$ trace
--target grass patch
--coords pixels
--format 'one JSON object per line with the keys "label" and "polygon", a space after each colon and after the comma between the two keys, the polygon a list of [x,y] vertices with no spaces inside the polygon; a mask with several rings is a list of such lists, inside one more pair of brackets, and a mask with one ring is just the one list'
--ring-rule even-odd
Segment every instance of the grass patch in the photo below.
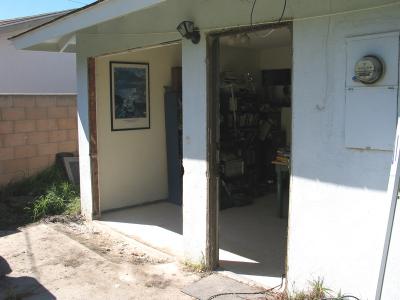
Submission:
{"label": "grass patch", "polygon": [[80,205],[79,192],[78,188],[69,182],[66,178],[62,169],[58,165],[53,165],[34,176],[21,180],[21,181],[9,184],[0,189],[0,208],[3,212],[0,215],[0,228],[15,225],[22,225],[33,221],[37,221],[44,217],[61,214],[76,215],[80,213]]}
{"label": "grass patch", "polygon": [[185,261],[181,264],[183,264],[184,270],[189,272],[196,273],[205,273],[209,271],[204,263],[194,263],[189,261]]}
{"label": "grass patch", "polygon": [[63,214],[75,214],[79,213],[79,195],[77,191],[73,185],[68,182],[61,182],[53,185],[34,201],[32,208],[28,208],[31,212],[32,219],[35,221],[39,220],[44,217],[49,216]]}

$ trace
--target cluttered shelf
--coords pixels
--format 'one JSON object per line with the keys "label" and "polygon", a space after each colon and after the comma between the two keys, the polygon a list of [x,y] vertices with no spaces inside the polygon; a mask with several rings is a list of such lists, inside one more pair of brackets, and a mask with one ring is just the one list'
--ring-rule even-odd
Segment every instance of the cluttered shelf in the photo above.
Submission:
{"label": "cluttered shelf", "polygon": [[[274,101],[268,101],[272,97],[281,97],[282,95],[272,95],[266,96],[257,89],[253,77],[249,74],[237,76],[231,73],[222,74],[220,89],[220,143],[221,183],[220,208],[225,208],[250,204],[255,197],[265,194],[271,188],[271,183],[276,182],[277,176],[274,164],[288,164],[290,157],[286,148],[287,142],[286,134],[281,125],[282,108]],[[268,91],[286,93],[286,90],[269,88]]]}

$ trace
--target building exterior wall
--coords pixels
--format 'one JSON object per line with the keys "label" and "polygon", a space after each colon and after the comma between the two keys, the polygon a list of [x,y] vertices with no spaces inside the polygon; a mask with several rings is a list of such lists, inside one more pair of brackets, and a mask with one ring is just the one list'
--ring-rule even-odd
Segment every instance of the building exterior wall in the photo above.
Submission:
{"label": "building exterior wall", "polygon": [[54,163],[55,159],[55,154],[61,152],[77,152],[76,96],[45,96],[9,95],[7,96],[0,96],[0,186],[25,177],[33,175]]}
{"label": "building exterior wall", "polygon": [[[164,108],[164,87],[171,85],[171,67],[181,66],[181,48],[179,44],[166,46],[141,50],[123,54],[105,56],[96,59],[97,134],[98,144],[99,187],[100,205],[101,211],[122,207],[130,206],[158,200],[168,199],[166,148]],[[150,129],[119,131],[111,131],[110,87],[109,61],[149,63],[150,109]]]}
{"label": "building exterior wall", "polygon": [[[392,151],[379,151],[350,149],[345,147],[345,101],[346,53],[345,38],[351,36],[396,31],[400,30],[399,7],[395,7],[328,17],[324,17],[294,21],[293,46],[294,55],[293,84],[293,118],[292,171],[290,193],[288,260],[288,274],[289,286],[303,287],[310,280],[323,277],[327,286],[335,290],[354,294],[363,299],[373,299],[375,295],[386,230],[390,203],[390,199],[387,195],[387,187],[392,155]],[[379,118],[370,122],[380,122]]]}
{"label": "building exterior wall", "polygon": [[[289,289],[305,287],[309,281],[323,276],[328,287],[357,295],[362,299],[374,299],[389,209],[389,198],[385,196],[391,158],[391,151],[350,150],[345,147],[344,138],[345,72],[346,68],[345,37],[352,35],[367,34],[399,30],[399,8],[395,5],[385,8],[368,9],[364,11],[340,14],[341,10],[364,9],[370,6],[388,4],[394,1],[308,1],[289,5],[286,17],[300,18],[294,21],[293,128],[293,159],[290,198],[288,261]],[[177,9],[182,6],[181,1],[167,1],[177,4],[166,11],[156,6],[156,15],[150,8],[130,16],[99,25],[93,32],[77,34],[79,93],[79,135],[84,161],[81,165],[81,176],[87,184],[81,184],[82,204],[89,216],[91,211],[90,170],[88,143],[89,133],[87,110],[86,58],[90,56],[157,44],[180,38],[173,34],[135,36],[132,32],[165,32],[174,30],[179,21],[192,16],[203,30],[248,24],[248,1],[227,1],[196,3],[194,8]],[[183,80],[187,113],[193,112],[193,120],[188,116],[184,144],[185,167],[184,192],[184,226],[185,244],[188,248],[189,257],[198,261],[205,252],[207,239],[206,202],[207,174],[205,156],[205,127],[201,126],[205,118],[206,73],[205,69],[206,53],[204,45],[183,44],[183,73],[187,72]],[[267,1],[259,3],[254,23],[276,20],[281,11],[281,3]],[[331,13],[339,15],[328,17],[314,17]],[[198,149],[191,144],[197,134],[200,140],[195,140]],[[155,19],[160,20],[152,25],[148,22]],[[218,18],[210,11],[218,13]],[[194,5],[188,1],[185,5]]]}
{"label": "building exterior wall", "polygon": [[10,31],[4,32],[0,31],[0,94],[37,94],[41,95],[52,94],[76,94],[76,72],[75,55],[70,53],[54,53],[35,51],[16,50],[12,43],[8,38],[20,32],[18,31]]}

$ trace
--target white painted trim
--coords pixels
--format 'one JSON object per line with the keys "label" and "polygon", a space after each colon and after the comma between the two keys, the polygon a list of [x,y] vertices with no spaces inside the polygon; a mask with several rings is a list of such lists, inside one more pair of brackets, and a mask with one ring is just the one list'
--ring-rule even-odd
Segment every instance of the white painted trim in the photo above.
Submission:
{"label": "white painted trim", "polygon": [[12,38],[14,44],[17,49],[23,49],[58,37],[63,36],[94,25],[137,11],[153,6],[165,1],[165,0],[115,0],[111,1],[104,1],[92,6],[88,8],[66,16],[60,19],[43,26],[37,28],[24,34]]}

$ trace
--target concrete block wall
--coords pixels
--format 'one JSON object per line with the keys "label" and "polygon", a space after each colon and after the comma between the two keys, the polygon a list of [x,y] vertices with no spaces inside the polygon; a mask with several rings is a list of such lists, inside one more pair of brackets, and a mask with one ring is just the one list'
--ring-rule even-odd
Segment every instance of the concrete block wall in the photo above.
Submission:
{"label": "concrete block wall", "polygon": [[54,163],[56,153],[63,152],[77,152],[77,146],[76,96],[70,95],[55,96],[21,95],[0,95],[0,186],[4,185],[12,181],[16,181],[22,178],[33,175]]}

